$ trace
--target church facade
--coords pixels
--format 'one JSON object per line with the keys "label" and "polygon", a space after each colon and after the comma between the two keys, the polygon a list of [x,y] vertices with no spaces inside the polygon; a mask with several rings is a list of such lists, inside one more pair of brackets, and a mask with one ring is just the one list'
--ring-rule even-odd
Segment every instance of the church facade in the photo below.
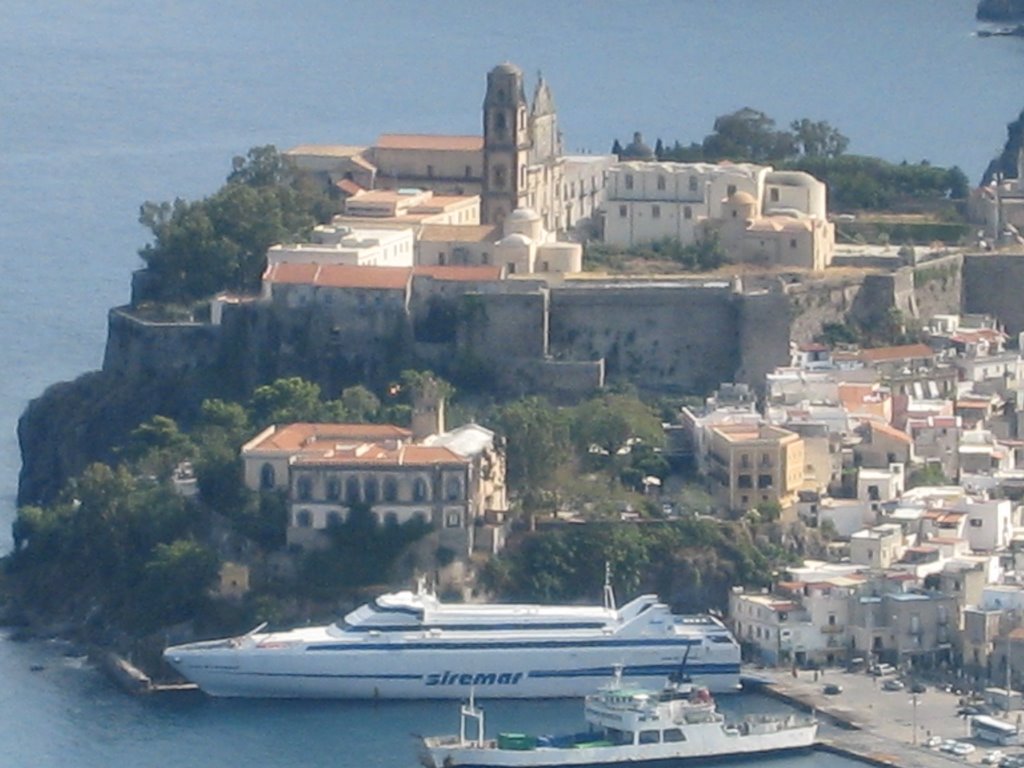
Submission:
{"label": "church facade", "polygon": [[440,195],[480,195],[480,225],[501,225],[514,210],[528,208],[538,213],[545,231],[563,233],[591,219],[603,204],[607,171],[617,159],[612,155],[565,155],[551,88],[539,75],[530,100],[526,98],[526,82],[521,68],[505,62],[488,72],[482,112],[482,136],[453,136],[418,134],[383,134],[372,147],[302,145],[285,152],[300,169],[313,171],[347,197],[369,189],[411,190],[424,188]]}

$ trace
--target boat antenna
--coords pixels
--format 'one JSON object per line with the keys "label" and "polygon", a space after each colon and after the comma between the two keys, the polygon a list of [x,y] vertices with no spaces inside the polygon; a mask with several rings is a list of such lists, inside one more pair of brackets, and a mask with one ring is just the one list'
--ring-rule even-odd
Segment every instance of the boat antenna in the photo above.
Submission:
{"label": "boat antenna", "polygon": [[616,605],[614,593],[611,583],[611,572],[610,561],[605,561],[605,574],[603,592],[604,609],[611,611],[616,611]]}
{"label": "boat antenna", "polygon": [[669,683],[677,685],[684,683],[691,682],[691,679],[686,670],[688,658],[692,645],[688,643],[678,668],[669,674]]}

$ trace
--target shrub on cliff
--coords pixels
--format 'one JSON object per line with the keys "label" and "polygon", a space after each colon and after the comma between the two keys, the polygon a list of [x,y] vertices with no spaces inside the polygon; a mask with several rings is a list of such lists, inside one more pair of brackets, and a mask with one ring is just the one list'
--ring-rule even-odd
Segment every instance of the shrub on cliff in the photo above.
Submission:
{"label": "shrub on cliff", "polygon": [[309,230],[320,220],[328,219],[334,208],[326,194],[295,168],[271,146],[250,149],[247,158],[237,158],[226,184],[214,194],[199,201],[145,202],[141,207],[139,221],[153,232],[153,241],[138,252],[151,272],[154,298],[164,301],[185,303],[226,289],[251,293],[258,289],[266,261],[267,248],[275,244],[293,240]]}

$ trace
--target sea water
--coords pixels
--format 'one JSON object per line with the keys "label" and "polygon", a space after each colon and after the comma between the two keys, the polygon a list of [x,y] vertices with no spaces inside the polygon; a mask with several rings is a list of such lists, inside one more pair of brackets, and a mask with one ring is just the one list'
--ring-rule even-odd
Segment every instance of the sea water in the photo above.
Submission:
{"label": "sea water", "polygon": [[[5,0],[0,6],[0,516],[0,551],[8,549],[20,459],[14,431],[18,414],[47,386],[101,365],[108,308],[128,300],[130,271],[142,265],[136,254],[148,234],[136,221],[141,202],[209,194],[224,180],[232,156],[262,144],[371,143],[382,132],[479,133],[486,71],[506,59],[522,66],[531,83],[540,69],[553,88],[566,150],[603,152],[641,130],[649,142],[700,141],[716,116],[747,106],[763,110],[783,126],[800,117],[829,121],[850,137],[850,152],[962,167],[974,181],[1005,138],[1005,126],[1024,106],[1024,40],[974,37],[973,0],[772,0],[654,0],[632,3],[533,0],[424,2],[307,0],[285,4],[254,0],[135,0]],[[381,704],[211,701],[200,697],[133,699],[116,692],[83,661],[55,643],[17,643],[0,634],[0,768],[11,766],[380,766],[414,766],[413,732],[453,731],[458,715],[451,703]],[[573,702],[503,703],[487,708],[493,727],[534,732],[579,725],[579,705]],[[786,762],[799,768],[845,764],[835,756],[813,755]]]}

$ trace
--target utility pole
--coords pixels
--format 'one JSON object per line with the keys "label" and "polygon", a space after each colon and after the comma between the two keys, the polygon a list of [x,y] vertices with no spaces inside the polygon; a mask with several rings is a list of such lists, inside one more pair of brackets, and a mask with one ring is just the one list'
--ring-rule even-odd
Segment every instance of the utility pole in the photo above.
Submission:
{"label": "utility pole", "polygon": [[918,702],[918,693],[912,693],[912,713],[913,711],[912,720],[912,745],[917,747],[918,741],[917,712]]}

